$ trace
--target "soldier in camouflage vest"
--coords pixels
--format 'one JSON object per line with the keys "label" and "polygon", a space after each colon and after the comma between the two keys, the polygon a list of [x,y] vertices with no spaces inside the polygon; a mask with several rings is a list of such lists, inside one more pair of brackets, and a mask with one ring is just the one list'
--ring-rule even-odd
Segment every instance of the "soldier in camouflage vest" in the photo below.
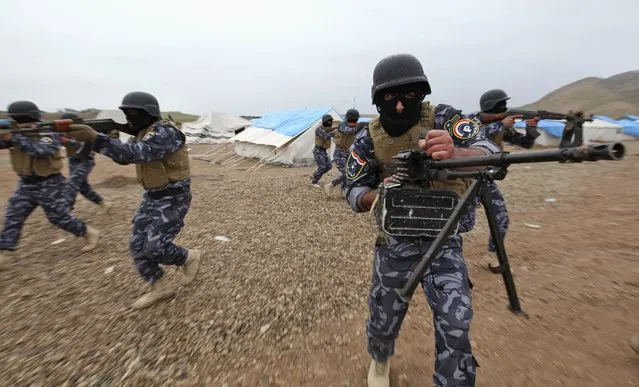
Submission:
{"label": "soldier in camouflage vest", "polygon": [[[351,149],[346,168],[347,187],[346,200],[355,212],[369,211],[377,199],[379,183],[402,178],[390,175],[389,163],[396,154],[405,149],[425,150],[432,159],[443,159],[479,156],[498,152],[499,148],[485,138],[477,121],[464,119],[460,111],[448,105],[432,105],[423,99],[432,91],[418,59],[411,55],[402,54],[385,57],[376,66],[373,75],[372,99],[380,114],[370,122],[369,127],[358,134]],[[437,255],[432,265],[425,273],[421,281],[427,302],[433,312],[433,322],[423,321],[435,324],[435,368],[432,380],[435,386],[472,386],[475,382],[477,364],[471,350],[469,330],[473,315],[470,283],[463,253],[461,233],[452,236]],[[410,237],[399,238],[384,234],[380,227],[380,236],[375,243],[371,285],[368,299],[370,314],[366,324],[368,351],[371,357],[368,375],[368,387],[389,387],[390,358],[394,353],[395,343],[409,306],[393,289],[403,287],[414,268],[428,250],[432,240]],[[443,188],[463,194],[471,183],[466,178],[432,182],[432,188]],[[466,231],[472,229],[474,217],[466,216],[461,220],[460,229]],[[467,130],[441,130],[445,127],[457,128],[463,121]],[[425,132],[426,140],[420,140],[420,132]],[[474,213],[474,208],[467,209],[468,213]]]}
{"label": "soldier in camouflage vest", "polygon": [[174,295],[176,290],[169,286],[160,265],[173,265],[182,269],[182,285],[189,285],[194,281],[201,263],[201,252],[197,250],[188,250],[173,243],[174,239],[184,226],[184,219],[191,205],[191,200],[189,155],[186,146],[186,137],[172,122],[161,119],[158,100],[146,92],[133,92],[125,95],[120,109],[124,111],[130,128],[137,133],[135,140],[125,143],[110,138],[106,135],[97,133],[85,125],[71,125],[69,135],[74,136],[77,140],[95,144],[94,149],[104,155],[123,165],[132,163],[136,164],[137,179],[145,191],[143,199],[133,220],[133,232],[130,242],[130,250],[140,276],[151,285],[149,291],[131,305],[133,309],[141,309]]}
{"label": "soldier in camouflage vest", "polygon": [[[8,204],[3,231],[0,235],[0,270],[9,264],[8,252],[16,250],[24,223],[36,207],[40,206],[48,219],[52,224],[85,240],[85,246],[79,251],[86,252],[93,250],[97,245],[99,232],[82,221],[70,215],[68,207],[68,197],[65,193],[67,182],[61,172],[63,165],[61,147],[66,138],[57,133],[42,133],[38,136],[30,136],[18,134],[5,134],[0,139],[0,149],[9,149],[11,163],[15,171],[20,177],[17,188],[10,199]],[[29,101],[18,101],[9,105],[7,114],[19,124],[30,124],[40,121],[41,113],[36,105]]]}

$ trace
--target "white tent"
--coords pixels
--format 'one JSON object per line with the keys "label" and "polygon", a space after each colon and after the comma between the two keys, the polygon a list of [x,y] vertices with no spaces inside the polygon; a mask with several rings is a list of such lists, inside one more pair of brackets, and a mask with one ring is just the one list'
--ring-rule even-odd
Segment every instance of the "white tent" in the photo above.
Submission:
{"label": "white tent", "polygon": [[[268,113],[253,121],[251,126],[232,138],[235,153],[243,157],[256,158],[263,162],[291,165],[311,165],[313,161],[313,149],[315,145],[315,127],[321,123],[321,119],[324,114],[330,114],[336,122],[341,120],[340,115],[333,108],[303,108]],[[331,159],[334,148],[334,143],[328,152]]]}
{"label": "white tent", "polygon": [[[127,122],[126,117],[122,111],[118,109],[112,110],[101,110],[99,114],[96,117],[96,119],[111,119],[118,123],[126,124]],[[120,138],[119,136],[120,141],[125,142],[129,140],[132,136],[126,133],[120,132]]]}
{"label": "white tent", "polygon": [[[623,132],[623,127],[617,124],[598,119],[595,119],[591,122],[585,122],[583,126],[583,143],[586,145],[596,142],[611,142],[624,141],[634,139]],[[538,129],[540,136],[535,140],[535,144],[545,146],[553,146],[558,147],[562,137],[563,129],[565,125],[565,121],[561,120],[541,120],[538,124]],[[514,126],[518,132],[525,134],[525,121],[519,121]]]}
{"label": "white tent", "polygon": [[217,112],[212,112],[201,115],[195,122],[183,123],[181,129],[185,134],[187,139],[187,143],[204,144],[216,144],[229,142],[232,137],[236,135],[236,131],[251,125],[251,122],[242,118],[227,113]]}

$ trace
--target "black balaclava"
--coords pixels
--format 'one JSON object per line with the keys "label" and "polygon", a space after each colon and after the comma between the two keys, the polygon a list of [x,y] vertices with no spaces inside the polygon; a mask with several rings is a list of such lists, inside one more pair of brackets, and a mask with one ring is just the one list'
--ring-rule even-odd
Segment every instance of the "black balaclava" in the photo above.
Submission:
{"label": "black balaclava", "polygon": [[507,101],[500,101],[502,102],[498,102],[493,109],[491,109],[485,113],[497,114],[504,113],[507,111]]}
{"label": "black balaclava", "polygon": [[11,117],[16,123],[21,124],[25,124],[38,122],[39,121],[29,116],[23,115],[17,115],[15,116],[11,116]]}
{"label": "black balaclava", "polygon": [[[419,122],[421,115],[421,105],[425,95],[420,85],[410,84],[395,87],[380,91],[375,97],[375,104],[380,115],[380,122],[384,131],[392,137],[396,137],[405,133],[412,127]],[[398,101],[401,101],[404,108],[402,112],[398,113],[396,107]]]}
{"label": "black balaclava", "polygon": [[124,112],[129,126],[136,134],[143,130],[149,127],[154,123],[159,120],[159,118],[149,115],[146,111],[138,109],[125,109]]}
{"label": "black balaclava", "polygon": [[332,120],[330,121],[324,121],[322,124],[323,127],[328,128],[332,126],[333,125],[333,121]]}

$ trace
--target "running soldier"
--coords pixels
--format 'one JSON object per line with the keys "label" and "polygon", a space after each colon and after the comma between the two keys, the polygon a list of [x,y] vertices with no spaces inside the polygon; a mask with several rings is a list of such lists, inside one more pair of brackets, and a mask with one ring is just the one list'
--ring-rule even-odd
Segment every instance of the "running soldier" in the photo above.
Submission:
{"label": "running soldier", "polygon": [[331,139],[334,137],[333,118],[330,114],[327,114],[322,117],[322,124],[317,126],[315,130],[315,145],[313,152],[314,160],[318,168],[312,175],[312,185],[315,187],[320,187],[319,182],[322,176],[332,168],[330,159],[329,158],[327,152],[331,145]]}
{"label": "running soldier", "polygon": [[[88,182],[88,177],[95,165],[95,159],[94,152],[91,152],[86,159],[81,159],[71,147],[66,147],[69,166],[69,172],[68,187],[67,191],[69,196],[69,211],[73,211],[75,204],[78,192],[90,201],[102,207],[104,215],[108,213],[110,206],[91,186]],[[63,113],[59,119],[79,119],[78,115],[74,113]]]}
{"label": "running soldier", "polygon": [[[45,132],[36,136],[17,134],[5,134],[0,137],[0,149],[9,149],[10,159],[13,169],[20,177],[17,188],[9,200],[3,231],[0,235],[0,268],[5,267],[10,260],[5,253],[16,250],[24,223],[37,206],[41,206],[47,218],[53,225],[84,239],[85,245],[79,251],[84,252],[92,251],[97,245],[99,234],[97,230],[69,214],[67,195],[65,193],[68,182],[61,173],[63,162],[61,148],[64,137],[57,133]],[[8,115],[19,124],[35,124],[41,120],[41,113],[36,105],[29,101],[17,101],[8,105]]]}
{"label": "running soldier", "polygon": [[141,309],[174,295],[176,290],[168,286],[161,265],[173,265],[183,269],[181,281],[183,285],[189,285],[195,280],[201,261],[201,252],[197,250],[188,250],[172,242],[184,226],[184,219],[191,205],[191,200],[189,156],[186,146],[186,137],[172,122],[161,118],[159,104],[156,98],[150,94],[142,92],[131,92],[124,97],[120,108],[126,116],[129,127],[136,133],[135,139],[126,143],[113,139],[106,135],[97,133],[87,125],[71,125],[69,135],[87,143],[94,143],[95,150],[122,165],[134,163],[136,167],[137,179],[145,190],[142,201],[133,220],[133,228],[130,244],[130,250],[139,275],[150,284],[150,290],[132,304],[132,309]]}

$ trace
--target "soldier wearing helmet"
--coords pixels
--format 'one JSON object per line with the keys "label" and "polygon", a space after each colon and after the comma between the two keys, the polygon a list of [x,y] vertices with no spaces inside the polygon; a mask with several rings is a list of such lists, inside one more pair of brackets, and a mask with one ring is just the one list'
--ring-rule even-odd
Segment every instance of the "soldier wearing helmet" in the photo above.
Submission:
{"label": "soldier wearing helmet", "polygon": [[143,199],[133,220],[133,229],[130,241],[130,251],[139,274],[150,286],[149,291],[132,304],[132,308],[139,309],[147,307],[159,301],[173,296],[176,292],[167,282],[160,265],[173,265],[182,269],[182,284],[187,285],[193,282],[199,270],[201,259],[201,252],[197,250],[188,250],[173,243],[174,239],[184,226],[184,219],[190,207],[191,200],[189,156],[186,147],[186,136],[170,121],[162,119],[157,99],[149,93],[141,92],[131,92],[124,97],[120,109],[124,112],[129,126],[136,135],[133,141],[124,143],[97,132],[85,125],[71,125],[69,135],[74,136],[80,141],[93,142],[95,150],[121,164],[136,164],[136,172],[138,181],[145,190]]}
{"label": "soldier wearing helmet", "polygon": [[314,160],[318,168],[314,172],[312,175],[311,182],[314,187],[320,187],[319,182],[322,176],[332,168],[331,163],[327,152],[331,145],[332,139],[334,135],[333,118],[330,114],[323,115],[321,124],[315,128],[315,145],[313,152]]}
{"label": "soldier wearing helmet", "polygon": [[[67,147],[67,154],[69,165],[68,193],[69,197],[69,210],[73,211],[76,199],[78,193],[82,194],[86,199],[102,207],[105,214],[109,212],[110,206],[101,195],[96,192],[91,186],[88,181],[88,177],[95,165],[95,161],[94,152],[91,152],[84,160],[78,156],[73,148]],[[80,117],[74,113],[68,112],[61,114],[60,119],[77,119]]]}
{"label": "soldier wearing helmet", "polygon": [[[407,53],[385,57],[376,66],[373,73],[372,101],[380,115],[370,122],[368,128],[358,134],[349,155],[346,170],[347,186],[346,199],[355,212],[370,211],[377,199],[379,185],[401,180],[401,176],[393,176],[389,164],[395,154],[407,149],[424,150],[433,160],[479,156],[498,152],[499,148],[484,137],[478,121],[467,118],[451,106],[441,104],[435,105],[423,100],[432,90],[419,59]],[[469,331],[472,318],[471,288],[462,248],[462,236],[458,233],[449,238],[422,279],[426,298],[432,310],[435,327],[435,371],[432,378],[436,386],[475,385],[476,363],[471,350]],[[430,248],[432,240],[427,238],[395,237],[385,234],[380,227],[375,249],[372,279],[368,301],[370,313],[366,323],[368,351],[372,358],[368,374],[368,386],[389,386],[390,357],[395,353],[393,348],[409,305],[393,290],[403,286],[417,264]],[[432,182],[431,188],[453,190],[461,196],[468,188],[470,181],[459,179]],[[474,217],[467,216],[459,223],[461,232],[472,230]],[[425,139],[420,139],[421,132],[425,132]],[[475,208],[466,211],[474,214]]]}
{"label": "soldier wearing helmet", "polygon": [[329,196],[333,187],[340,186],[341,190],[344,191],[346,182],[345,171],[345,166],[349,148],[352,144],[356,134],[359,130],[358,121],[360,117],[359,111],[355,109],[349,109],[345,115],[345,121],[340,122],[334,137],[335,148],[333,154],[333,160],[337,167],[340,173],[340,175],[324,186],[326,192]]}
{"label": "soldier wearing helmet", "polygon": [[[61,172],[63,166],[61,146],[64,137],[57,133],[42,133],[38,136],[15,134],[0,135],[0,149],[9,149],[10,160],[14,170],[20,177],[17,188],[10,199],[8,204],[3,231],[0,235],[0,269],[9,263],[7,252],[16,250],[24,222],[38,205],[42,208],[47,218],[53,225],[84,239],[85,244],[81,251],[87,252],[95,248],[98,242],[99,232],[82,221],[70,215],[66,191],[67,181]],[[19,124],[35,124],[41,120],[41,113],[36,104],[30,101],[16,101],[8,106],[8,115]]]}
{"label": "soldier wearing helmet", "polygon": [[[512,115],[496,121],[483,125],[482,129],[485,133],[486,137],[497,145],[503,150],[503,143],[505,142],[528,149],[533,147],[536,137],[539,135],[536,129],[539,118],[536,118],[526,121],[526,134],[524,135],[516,131],[513,126],[516,119],[523,117],[522,115]],[[493,89],[484,93],[480,98],[480,103],[481,115],[485,117],[491,117],[489,115],[505,113],[507,110],[507,102],[510,98],[502,89]],[[504,197],[495,181],[488,181],[488,189],[492,197],[491,200],[496,213],[496,217],[502,239],[505,237],[508,230],[509,218]],[[492,260],[497,251],[491,235],[489,235],[488,246],[488,250],[489,260]]]}

